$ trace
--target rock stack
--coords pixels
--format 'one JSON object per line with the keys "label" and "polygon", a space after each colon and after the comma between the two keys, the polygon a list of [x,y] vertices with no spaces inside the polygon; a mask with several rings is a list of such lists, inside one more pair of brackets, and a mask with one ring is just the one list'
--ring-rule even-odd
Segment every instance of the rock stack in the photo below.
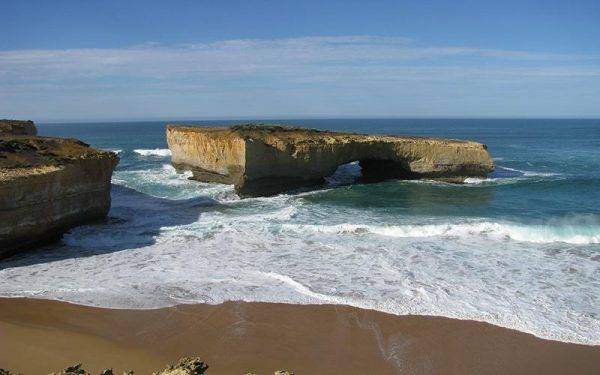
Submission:
{"label": "rock stack", "polygon": [[112,173],[119,160],[117,155],[111,152],[97,150],[78,140],[43,137],[38,137],[35,125],[30,121],[0,120],[0,259],[16,253],[59,238],[68,228],[104,218],[110,209],[110,184]]}

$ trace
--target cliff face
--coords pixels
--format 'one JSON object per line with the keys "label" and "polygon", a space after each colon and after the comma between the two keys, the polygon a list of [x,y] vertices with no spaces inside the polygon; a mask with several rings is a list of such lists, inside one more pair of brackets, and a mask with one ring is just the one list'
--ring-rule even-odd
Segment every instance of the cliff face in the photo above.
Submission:
{"label": "cliff face", "polygon": [[198,181],[233,183],[240,196],[256,196],[271,195],[295,188],[320,184],[341,165],[359,160],[363,177],[366,181],[376,181],[395,178],[404,179],[432,179],[461,183],[468,177],[483,177],[495,168],[485,146],[477,142],[426,138],[352,134],[277,126],[236,126],[229,128],[211,128],[176,126],[167,126],[167,139],[172,155],[172,163],[180,169],[190,169]]}
{"label": "cliff face", "polygon": [[33,122],[34,121],[27,120],[29,121],[0,119],[0,136],[7,135],[37,135],[37,130]]}
{"label": "cliff face", "polygon": [[31,248],[35,245],[56,239],[65,231],[74,226],[105,217],[110,207],[110,181],[113,170],[118,162],[118,157],[114,153],[96,150],[77,140],[27,136],[0,136],[0,258]]}

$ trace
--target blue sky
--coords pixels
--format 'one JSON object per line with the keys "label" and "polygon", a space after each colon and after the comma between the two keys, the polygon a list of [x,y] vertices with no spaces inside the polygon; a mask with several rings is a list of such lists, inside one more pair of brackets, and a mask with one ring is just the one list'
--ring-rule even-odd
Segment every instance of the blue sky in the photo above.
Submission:
{"label": "blue sky", "polygon": [[198,1],[0,1],[3,24],[0,41],[0,117],[33,119],[38,121],[128,119],[173,119],[307,117],[600,117],[600,1]]}

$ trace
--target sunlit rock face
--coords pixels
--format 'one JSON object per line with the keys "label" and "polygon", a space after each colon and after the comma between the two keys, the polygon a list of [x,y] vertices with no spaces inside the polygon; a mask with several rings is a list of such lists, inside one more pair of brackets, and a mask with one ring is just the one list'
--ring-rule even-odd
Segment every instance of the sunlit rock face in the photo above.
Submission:
{"label": "sunlit rock face", "polygon": [[192,170],[194,179],[207,182],[232,183],[240,196],[267,196],[302,187],[319,185],[341,165],[354,161],[360,161],[364,181],[371,182],[389,179],[430,179],[460,183],[470,177],[484,177],[495,168],[485,145],[476,142],[444,139],[342,133],[282,126],[241,125],[229,127],[198,127],[169,125],[167,129],[167,139],[172,155],[172,162],[178,169]]}
{"label": "sunlit rock face", "polygon": [[33,136],[0,134],[0,258],[6,257],[21,251],[32,249],[38,245],[54,240],[71,227],[104,218],[110,208],[110,184],[112,173],[118,162],[118,156],[111,152],[97,150],[82,142],[76,140]]}

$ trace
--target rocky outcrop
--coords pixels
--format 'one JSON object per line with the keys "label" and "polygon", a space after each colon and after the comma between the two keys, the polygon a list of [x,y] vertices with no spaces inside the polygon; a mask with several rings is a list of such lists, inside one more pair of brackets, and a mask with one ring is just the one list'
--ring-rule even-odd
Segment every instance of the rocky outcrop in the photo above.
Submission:
{"label": "rocky outcrop", "polygon": [[364,181],[370,182],[388,179],[430,179],[461,183],[468,177],[483,177],[495,168],[485,145],[476,142],[444,139],[342,133],[281,126],[240,125],[228,128],[216,127],[195,127],[169,125],[167,129],[167,139],[172,155],[172,163],[179,169],[187,169],[193,171],[193,179],[210,182],[233,183],[239,196],[260,196],[276,194],[290,189],[321,184],[324,178],[334,173],[338,166],[359,160]]}
{"label": "rocky outcrop", "polygon": [[200,358],[194,358],[184,357],[179,360],[178,363],[169,366],[165,369],[157,373],[154,373],[154,375],[201,375],[205,373],[208,367]]}
{"label": "rocky outcrop", "polygon": [[37,135],[37,130],[33,122],[29,120],[25,121],[19,120],[14,120],[0,119],[0,136],[7,135]]}
{"label": "rocky outcrop", "polygon": [[[205,374],[209,367],[207,364],[197,357],[183,357],[175,364],[170,365],[162,371],[154,372],[153,375],[201,375]],[[52,373],[49,375],[92,375],[92,373],[84,369],[82,364],[80,363],[68,367],[57,373]],[[283,370],[276,370],[273,375],[294,375],[294,372]],[[111,369],[105,369],[98,374],[103,375],[115,375],[114,371]],[[0,367],[0,375],[16,375],[7,370],[1,369]],[[125,375],[135,375],[134,371],[127,371],[122,374]],[[248,373],[245,375],[257,375],[253,373]]]}
{"label": "rocky outcrop", "polygon": [[114,153],[97,150],[82,142],[75,140],[32,136],[0,135],[0,258],[31,248],[42,243],[57,239],[65,231],[74,226],[105,217],[110,207],[110,181],[113,170],[118,162],[118,157]]}

